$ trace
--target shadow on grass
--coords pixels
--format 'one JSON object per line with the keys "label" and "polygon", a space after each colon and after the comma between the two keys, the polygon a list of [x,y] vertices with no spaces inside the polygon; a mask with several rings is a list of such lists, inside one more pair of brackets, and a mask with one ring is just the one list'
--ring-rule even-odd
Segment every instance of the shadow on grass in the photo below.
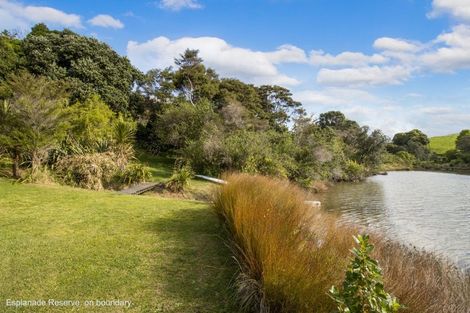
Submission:
{"label": "shadow on grass", "polygon": [[189,312],[194,313],[201,312],[215,312],[220,313],[237,312],[232,290],[230,286],[236,271],[236,267],[228,249],[224,244],[222,229],[215,215],[207,207],[194,203],[199,209],[176,209],[171,211],[163,217],[156,220],[147,226],[157,235],[158,239],[165,242],[158,246],[155,257],[155,265],[157,295],[163,299],[160,308],[161,312]]}

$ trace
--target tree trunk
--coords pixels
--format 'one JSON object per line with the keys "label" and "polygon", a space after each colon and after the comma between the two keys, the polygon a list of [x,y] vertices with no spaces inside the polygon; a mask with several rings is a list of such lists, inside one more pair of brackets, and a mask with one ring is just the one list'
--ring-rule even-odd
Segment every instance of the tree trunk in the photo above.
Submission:
{"label": "tree trunk", "polygon": [[13,178],[17,179],[20,178],[19,172],[20,156],[20,155],[17,149],[14,149],[13,154],[12,161],[12,172]]}
{"label": "tree trunk", "polygon": [[38,151],[34,150],[31,154],[31,173],[32,177],[35,177],[39,169],[41,164],[41,160],[40,160]]}

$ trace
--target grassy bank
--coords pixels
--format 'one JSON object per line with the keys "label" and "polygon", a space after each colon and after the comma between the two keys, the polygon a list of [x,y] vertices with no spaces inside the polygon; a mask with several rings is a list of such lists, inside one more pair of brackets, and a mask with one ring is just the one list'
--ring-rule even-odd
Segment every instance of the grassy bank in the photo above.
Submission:
{"label": "grassy bank", "polygon": [[[125,196],[110,192],[95,192],[66,187],[13,184],[9,181],[0,180],[0,298],[0,312],[220,312],[235,312],[230,299],[232,293],[228,288],[234,269],[227,250],[219,238],[220,230],[216,218],[206,204],[200,202],[162,199],[144,196]],[[132,301],[132,306],[127,309],[118,306],[98,307],[45,307],[16,309],[4,306],[7,299],[107,300],[116,299]]]}
{"label": "grassy bank", "polygon": [[[307,196],[303,191],[287,182],[262,177],[243,175],[228,176],[229,184],[224,186],[217,195],[215,201],[215,208],[228,231],[233,253],[240,265],[240,271],[236,283],[239,299],[244,307],[255,312],[331,312],[336,308],[333,302],[327,295],[328,289],[333,285],[340,285],[344,277],[349,251],[353,244],[352,235],[361,231],[353,227],[339,226],[335,217],[309,207],[303,203]],[[463,313],[470,307],[470,280],[453,267],[430,254],[412,250],[408,248],[374,235],[373,240],[376,247],[374,256],[378,259],[384,271],[385,287],[399,299],[407,308],[406,312],[415,313]]]}

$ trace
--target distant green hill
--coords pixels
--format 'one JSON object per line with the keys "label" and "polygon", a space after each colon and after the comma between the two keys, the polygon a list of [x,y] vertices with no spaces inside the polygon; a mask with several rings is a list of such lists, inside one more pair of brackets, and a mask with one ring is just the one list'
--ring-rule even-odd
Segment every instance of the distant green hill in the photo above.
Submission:
{"label": "distant green hill", "polygon": [[455,149],[455,144],[458,134],[450,134],[452,135],[443,136],[439,136],[431,137],[429,146],[431,150],[432,151],[441,154],[445,153],[445,152],[450,150]]}

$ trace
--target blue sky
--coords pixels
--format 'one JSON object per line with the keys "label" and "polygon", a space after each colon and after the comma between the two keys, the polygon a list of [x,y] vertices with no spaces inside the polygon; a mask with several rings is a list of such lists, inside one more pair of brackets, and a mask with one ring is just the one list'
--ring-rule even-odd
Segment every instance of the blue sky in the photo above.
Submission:
{"label": "blue sky", "polygon": [[133,64],[144,71],[154,67],[170,66],[174,57],[187,48],[198,48],[207,64],[217,70],[222,76],[235,77],[256,84],[279,84],[292,89],[295,98],[301,101],[310,113],[316,114],[329,110],[341,110],[351,118],[375,128],[382,128],[389,136],[396,132],[419,128],[431,135],[448,134],[470,127],[470,0],[261,0],[257,1],[237,0],[86,1],[27,0],[20,1],[0,0],[0,28],[26,30],[35,23],[44,22],[52,28],[60,29],[66,27],[83,34],[97,37],[106,42],[123,55],[127,55]]}

